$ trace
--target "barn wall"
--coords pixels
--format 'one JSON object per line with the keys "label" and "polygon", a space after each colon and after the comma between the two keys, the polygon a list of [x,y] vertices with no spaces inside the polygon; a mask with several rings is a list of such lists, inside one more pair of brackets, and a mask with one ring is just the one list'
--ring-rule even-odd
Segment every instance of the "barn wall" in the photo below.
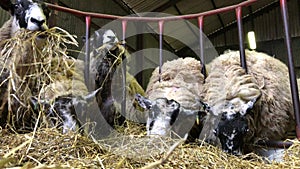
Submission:
{"label": "barn wall", "polygon": [[[254,29],[256,37],[257,43],[257,51],[265,52],[281,60],[287,64],[287,58],[286,49],[284,41],[284,32],[280,7],[277,7],[255,18],[254,19]],[[300,77],[300,12],[299,8],[300,2],[297,0],[288,0],[289,21],[290,31],[292,39],[292,43],[295,67],[298,77]],[[239,49],[238,45],[237,28],[233,28],[228,31],[224,34],[220,34],[220,35],[216,37],[211,39],[212,42],[217,49],[218,53],[222,53],[228,49],[238,50]],[[248,44],[246,36],[247,32],[252,30],[252,25],[250,21],[243,24],[245,41],[245,48],[248,48]],[[226,36],[226,41],[224,40]]]}
{"label": "barn wall", "polygon": [[[254,29],[256,37],[257,42],[276,40],[283,38],[283,29],[281,12],[279,7],[276,7],[265,13],[259,16],[253,18],[254,25]],[[299,8],[300,2],[297,0],[289,0],[288,3],[289,18],[290,26],[291,37],[300,37],[300,12]],[[223,34],[211,39],[216,47],[227,46],[238,44],[237,29],[236,27],[225,32],[225,35]],[[247,32],[253,30],[252,25],[250,21],[244,23],[243,27],[244,29],[244,36],[246,37]],[[226,36],[226,40],[225,42],[224,36]],[[245,43],[247,43],[246,39],[245,37]]]}
{"label": "barn wall", "polygon": [[10,15],[7,11],[3,10],[0,8],[0,25],[2,26],[5,22],[6,21],[10,18]]}

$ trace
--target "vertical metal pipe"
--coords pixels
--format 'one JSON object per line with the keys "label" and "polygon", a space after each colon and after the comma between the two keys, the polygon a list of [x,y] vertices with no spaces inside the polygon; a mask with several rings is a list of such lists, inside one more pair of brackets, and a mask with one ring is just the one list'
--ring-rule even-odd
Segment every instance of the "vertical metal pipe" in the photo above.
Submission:
{"label": "vertical metal pipe", "polygon": [[290,81],[291,89],[293,104],[294,111],[296,120],[296,130],[297,138],[300,139],[300,118],[299,99],[298,88],[295,74],[294,67],[294,62],[292,53],[292,49],[290,36],[289,29],[289,24],[286,0],[280,0],[281,12],[283,21],[284,29],[284,33],[286,46],[287,50],[288,58],[288,64]]}
{"label": "vertical metal pipe", "polygon": [[[122,74],[123,78],[122,83],[122,97],[123,95],[121,106],[121,114],[125,116],[126,116],[126,77],[127,79],[126,74],[127,70],[126,65],[127,61],[125,57],[124,60],[122,62],[122,70],[123,68]],[[122,41],[124,41],[125,42],[126,36],[127,20],[122,20]],[[125,49],[125,45],[126,43],[124,43],[124,47]]]}
{"label": "vertical metal pipe", "polygon": [[200,55],[201,63],[202,67],[201,72],[203,74],[204,78],[204,83],[207,76],[206,73],[205,63],[204,54],[203,34],[203,21],[204,17],[203,16],[199,16],[201,17],[198,17],[198,21],[199,33],[199,45]]}
{"label": "vertical metal pipe", "polygon": [[158,22],[159,30],[159,82],[161,82],[162,65],[163,59],[162,57],[163,57],[162,51],[163,45],[163,30],[164,22],[165,21],[161,20]]}
{"label": "vertical metal pipe", "polygon": [[90,65],[90,43],[89,39],[90,33],[90,28],[91,18],[90,16],[86,16],[85,18],[86,24],[86,32],[85,39],[86,43],[85,50],[86,54],[85,52],[85,66],[84,73],[85,83],[89,91],[91,90],[90,82],[89,77],[90,69],[89,71]]}
{"label": "vertical metal pipe", "polygon": [[242,7],[237,7],[236,10],[236,15],[238,30],[239,42],[240,58],[242,69],[243,67],[247,74],[248,71],[247,68],[245,55],[244,42],[243,32],[242,17]]}
{"label": "vertical metal pipe", "polygon": [[[137,24],[137,30],[139,34],[137,36],[136,40],[137,44],[136,47],[137,51],[140,51],[137,53],[136,64],[137,62],[136,66],[136,70],[141,70],[139,69],[144,67],[144,61],[143,50],[142,50],[144,47],[144,35],[139,33],[143,32],[144,26],[144,24]],[[140,72],[136,77],[137,81],[143,86],[141,87],[145,87],[143,73],[144,72]]]}

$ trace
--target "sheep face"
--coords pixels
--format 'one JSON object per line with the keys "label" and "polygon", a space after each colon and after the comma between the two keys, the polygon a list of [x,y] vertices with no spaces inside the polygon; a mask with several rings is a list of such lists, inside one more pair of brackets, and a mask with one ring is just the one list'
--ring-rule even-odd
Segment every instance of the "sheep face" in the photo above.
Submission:
{"label": "sheep face", "polygon": [[78,99],[71,96],[58,96],[53,102],[46,100],[40,100],[34,97],[31,97],[30,101],[32,106],[34,110],[38,112],[40,109],[45,110],[46,116],[50,118],[52,125],[58,127],[58,128],[62,127],[62,131],[63,133],[67,133],[69,131],[76,131],[81,126],[80,122],[79,122],[76,114],[75,107],[83,107],[87,103],[82,99],[83,100],[78,100]]}
{"label": "sheep face", "polygon": [[109,29],[100,29],[97,31],[95,31],[95,33],[93,37],[91,39],[92,48],[98,50],[99,50],[99,47],[102,47],[104,45],[107,50],[111,50],[115,45],[115,44],[119,42],[119,41],[116,34],[111,30]]}
{"label": "sheep face", "polygon": [[135,99],[139,105],[143,108],[148,111],[147,126],[146,124],[147,131],[147,135],[174,136],[175,133],[175,137],[183,137],[188,133],[189,139],[187,140],[192,141],[199,137],[200,131],[202,127],[202,124],[196,123],[196,117],[198,116],[199,119],[203,119],[206,114],[206,112],[198,110],[189,110],[184,108],[176,101],[172,99],[162,98],[157,98],[153,101],[149,100],[138,94],[137,94]]}
{"label": "sheep face", "polygon": [[[241,106],[236,106],[230,102],[226,103],[223,108],[219,109],[218,110],[220,116],[220,120],[218,124],[216,129],[214,130],[214,134],[218,137],[222,147],[223,151],[224,151],[231,154],[237,155],[241,154],[241,150],[243,146],[243,141],[244,137],[247,133],[248,129],[248,123],[245,117],[246,113],[253,108],[253,107],[255,103],[256,99],[253,99],[246,103],[239,105]],[[213,108],[210,110],[215,111],[217,110]],[[213,113],[216,114],[216,112]]]}
{"label": "sheep face", "polygon": [[248,127],[247,120],[241,114],[237,113],[233,115],[232,115],[230,119],[227,119],[226,115],[224,114],[220,121],[216,130],[215,131],[216,136],[219,138],[223,151],[234,155],[240,155],[241,153],[241,149],[243,145],[243,138],[247,132],[248,131]]}
{"label": "sheep face", "polygon": [[146,128],[147,126],[147,135],[159,135],[166,136],[169,131],[170,131],[171,127],[171,126],[175,121],[178,116],[180,109],[180,104],[174,100],[169,100],[165,98],[158,98],[154,101],[147,99],[140,95],[136,95],[136,99],[139,105],[145,109],[149,111]]}
{"label": "sheep face", "polygon": [[13,17],[12,30],[12,34],[21,28],[24,28],[33,31],[42,31],[48,29],[47,23],[47,19],[48,19],[50,14],[50,10],[47,8],[45,4],[40,1],[30,0],[17,0],[15,4],[13,4],[9,1],[7,0],[6,4],[3,4],[6,2],[1,2],[1,7],[11,13]]}

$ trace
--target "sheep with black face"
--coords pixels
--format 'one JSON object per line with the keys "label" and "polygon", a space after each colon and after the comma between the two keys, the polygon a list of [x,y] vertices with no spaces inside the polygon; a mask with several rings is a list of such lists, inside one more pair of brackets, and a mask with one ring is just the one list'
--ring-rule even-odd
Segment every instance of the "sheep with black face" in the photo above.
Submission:
{"label": "sheep with black face", "polygon": [[293,131],[295,126],[294,115],[292,105],[288,71],[287,66],[279,60],[264,53],[246,50],[246,55],[248,74],[240,65],[240,57],[238,51],[230,51],[213,60],[208,67],[210,70],[204,86],[204,100],[210,107],[209,113],[205,118],[205,123],[200,138],[216,145],[221,145],[224,151],[234,154],[242,154],[245,144],[254,144],[261,140],[281,140],[287,138],[287,133]]}
{"label": "sheep with black face", "polygon": [[[1,27],[0,32],[0,40],[1,42],[6,39],[13,37],[16,32],[22,28],[32,31],[42,31],[48,29],[47,20],[49,19],[50,11],[45,5],[42,1],[26,0],[17,0],[15,4],[14,4],[9,0],[1,0],[0,2],[0,6],[11,14],[11,18]],[[2,47],[5,44],[1,44]]]}
{"label": "sheep with black face", "polygon": [[[7,45],[11,44],[12,39],[17,38],[22,32],[29,31],[33,32],[36,31],[43,31],[48,29],[47,23],[50,13],[50,11],[45,5],[42,1],[24,0],[16,0],[14,4],[9,0],[0,0],[0,6],[11,14],[11,18],[7,21],[4,24],[0,29],[0,50],[1,84],[1,94],[7,97],[2,97],[1,102],[0,119],[1,125],[5,125],[7,121],[14,121],[11,119],[7,120],[8,109],[14,112],[19,112],[22,107],[26,107],[16,98],[16,93],[8,95],[8,84],[13,84],[9,79],[15,79],[14,84],[16,87],[17,83],[22,83],[21,80],[15,80],[18,79],[23,79],[26,74],[29,74],[30,66],[27,65],[32,63],[32,51],[33,47],[31,42],[24,40],[20,46],[15,45],[14,47]],[[43,41],[39,41],[43,38],[38,36],[34,44],[38,47],[42,46]],[[23,91],[21,93],[24,95],[30,94],[27,89],[21,87]],[[9,107],[7,103],[9,97],[11,97],[11,102],[14,106]],[[19,118],[25,114],[19,116],[15,114],[16,121],[21,121]],[[31,120],[24,120],[25,123]],[[16,70],[14,75],[12,72]],[[6,50],[10,48],[13,50]]]}

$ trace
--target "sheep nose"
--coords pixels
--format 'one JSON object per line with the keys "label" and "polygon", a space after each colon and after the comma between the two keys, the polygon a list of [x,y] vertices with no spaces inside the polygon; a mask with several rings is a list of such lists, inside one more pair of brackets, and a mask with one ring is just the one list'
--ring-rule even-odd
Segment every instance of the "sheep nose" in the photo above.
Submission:
{"label": "sheep nose", "polygon": [[108,36],[109,39],[110,37],[110,42],[115,42],[116,37],[114,36]]}
{"label": "sheep nose", "polygon": [[45,23],[45,19],[41,20],[38,20],[34,18],[29,19],[31,20],[31,22],[36,24],[40,27]]}

